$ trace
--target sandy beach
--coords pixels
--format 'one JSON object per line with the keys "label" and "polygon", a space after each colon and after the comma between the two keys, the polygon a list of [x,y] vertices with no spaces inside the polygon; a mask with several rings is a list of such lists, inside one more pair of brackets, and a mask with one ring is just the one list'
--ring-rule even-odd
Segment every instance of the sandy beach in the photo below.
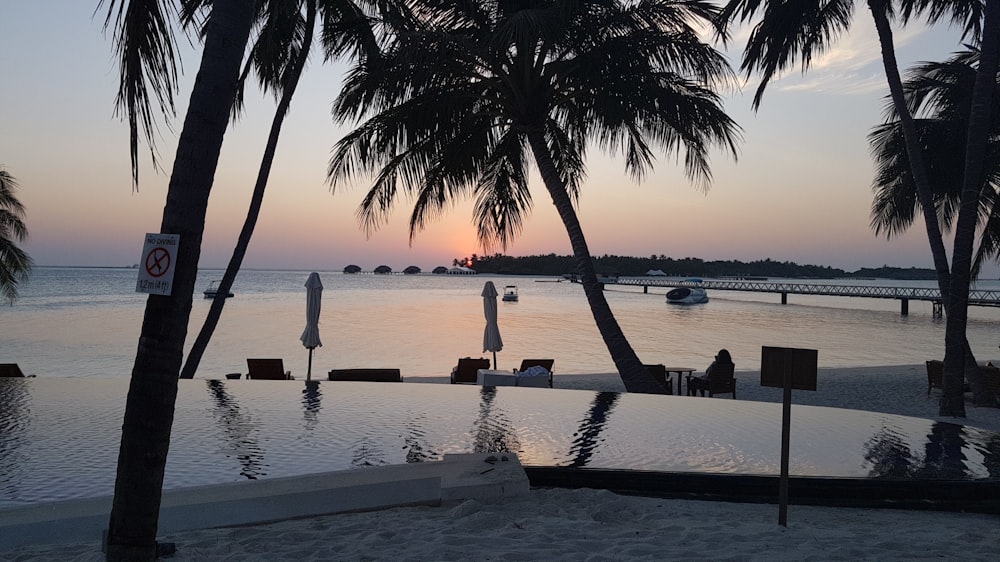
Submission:
{"label": "sandy beach", "polygon": [[[173,560],[591,560],[993,560],[1000,551],[1000,516],[982,514],[802,506],[790,505],[787,528],[777,524],[777,506],[622,496],[603,490],[533,489],[525,496],[494,503],[467,500],[435,507],[411,507],[309,518],[245,527],[201,530],[162,536],[160,540],[178,544]],[[937,388],[928,397],[924,365],[819,370],[817,392],[795,391],[793,403],[876,411],[950,421],[1000,432],[1000,409],[967,406],[967,419],[937,417]],[[2,560],[102,560],[97,544],[27,547],[0,554]],[[561,375],[556,370],[555,387],[610,391],[624,390],[617,374]],[[738,399],[780,402],[781,390],[759,387],[759,373],[738,372]],[[445,378],[409,378],[406,383],[442,383]],[[728,394],[714,400],[730,400]]]}

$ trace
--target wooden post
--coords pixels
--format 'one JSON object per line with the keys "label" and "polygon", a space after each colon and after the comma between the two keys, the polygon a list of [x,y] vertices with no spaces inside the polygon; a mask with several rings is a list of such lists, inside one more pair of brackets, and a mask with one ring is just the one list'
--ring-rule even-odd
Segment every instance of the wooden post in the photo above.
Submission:
{"label": "wooden post", "polygon": [[791,362],[785,362],[784,366],[783,381],[784,385],[783,394],[782,417],[781,453],[779,487],[779,525],[787,527],[788,484],[789,476],[790,434],[790,418],[792,387],[792,369]]}
{"label": "wooden post", "polygon": [[908,308],[909,300],[906,298],[902,298],[901,301],[901,315],[904,316],[908,316]]}

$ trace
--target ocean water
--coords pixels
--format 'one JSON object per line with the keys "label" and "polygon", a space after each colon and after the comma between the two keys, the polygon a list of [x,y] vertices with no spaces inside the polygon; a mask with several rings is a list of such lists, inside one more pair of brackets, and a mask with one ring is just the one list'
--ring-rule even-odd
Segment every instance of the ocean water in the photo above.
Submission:
{"label": "ocean water", "polygon": [[[610,372],[615,370],[594,323],[580,285],[545,277],[410,275],[345,275],[339,272],[319,272],[324,285],[320,332],[323,346],[314,350],[313,378],[323,378],[330,368],[373,367],[400,368],[404,377],[446,376],[459,357],[481,356],[484,322],[481,289],[491,279],[500,291],[508,284],[518,285],[520,302],[499,304],[499,325],[505,348],[497,354],[498,369],[514,368],[526,357],[553,357],[557,374]],[[643,361],[704,369],[720,347],[730,349],[738,370],[759,369],[761,345],[818,349],[819,367],[839,367],[914,364],[943,356],[944,320],[933,317],[930,303],[911,301],[909,316],[900,316],[898,300],[789,295],[788,304],[780,305],[780,295],[710,291],[710,303],[686,307],[666,304],[662,287],[645,295],[636,287],[608,287],[607,298],[628,339]],[[15,306],[0,306],[0,362],[17,362],[26,373],[44,377],[129,377],[136,348],[147,295],[134,292],[138,271],[130,269],[37,267]],[[221,378],[225,373],[245,372],[247,357],[280,357],[297,378],[305,378],[309,353],[298,341],[305,324],[305,282],[309,271],[241,271],[196,377]],[[971,307],[968,336],[979,360],[1000,358],[1000,309]],[[187,345],[199,331],[211,302],[196,294]],[[855,281],[857,283],[887,286],[933,286],[933,282]],[[199,272],[198,291],[222,275],[218,269]],[[1000,289],[1000,281],[980,282],[980,289]]]}

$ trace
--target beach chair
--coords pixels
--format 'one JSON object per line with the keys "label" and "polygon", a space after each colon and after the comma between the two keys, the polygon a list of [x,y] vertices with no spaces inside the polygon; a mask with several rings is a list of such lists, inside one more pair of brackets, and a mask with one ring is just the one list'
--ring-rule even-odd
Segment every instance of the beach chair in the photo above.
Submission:
{"label": "beach chair", "polygon": [[642,364],[653,376],[659,384],[665,388],[667,394],[673,394],[673,383],[672,378],[667,376],[665,365],[661,364]]}
{"label": "beach chair", "polygon": [[17,378],[24,378],[25,376],[17,363],[8,363],[6,364],[0,364],[0,377]]}
{"label": "beach chair", "polygon": [[736,380],[734,374],[735,365],[731,363],[715,363],[703,377],[693,376],[689,377],[687,383],[689,396],[694,396],[696,391],[703,397],[707,391],[709,397],[714,397],[715,394],[722,394],[731,393],[733,399],[736,399]]}
{"label": "beach chair", "polygon": [[519,368],[514,369],[514,373],[526,371],[529,368],[535,366],[539,366],[546,369],[549,373],[548,387],[553,388],[553,369],[554,359],[523,359]]}
{"label": "beach chair", "polygon": [[991,364],[987,364],[986,366],[981,366],[980,369],[984,380],[987,386],[992,393],[993,394],[994,406],[1000,407],[1000,368],[996,367]]}
{"label": "beach chair", "polygon": [[457,366],[452,369],[450,377],[451,384],[477,384],[478,369],[490,369],[491,364],[489,358],[475,358],[465,357],[458,360]]}
{"label": "beach chair", "polygon": [[927,393],[929,395],[932,388],[943,388],[943,377],[944,365],[942,360],[929,360],[925,362],[928,382]]}
{"label": "beach chair", "polygon": [[284,370],[282,358],[272,359],[268,358],[264,359],[257,358],[255,359],[247,358],[248,372],[247,378],[251,380],[292,380],[291,372]]}
{"label": "beach chair", "polygon": [[352,369],[333,369],[328,372],[328,380],[333,381],[350,381],[373,382],[402,382],[400,369],[366,368],[356,368]]}

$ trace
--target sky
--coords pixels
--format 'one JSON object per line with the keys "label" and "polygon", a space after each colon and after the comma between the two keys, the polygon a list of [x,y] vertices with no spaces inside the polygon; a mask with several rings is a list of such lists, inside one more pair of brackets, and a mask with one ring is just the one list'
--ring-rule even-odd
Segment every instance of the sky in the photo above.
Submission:
{"label": "sky", "polygon": [[[859,2],[852,29],[832,50],[816,58],[807,75],[795,70],[770,85],[759,111],[751,111],[754,81],[725,93],[725,109],[744,130],[737,160],[718,150],[711,159],[713,181],[707,190],[686,180],[676,159],[660,153],[654,170],[637,183],[625,173],[623,162],[592,149],[577,211],[592,254],[754,261],[764,259],[830,266],[850,271],[865,267],[933,267],[926,236],[921,223],[899,238],[876,237],[870,226],[872,166],[866,134],[881,121],[887,92],[877,39],[864,3]],[[114,111],[118,80],[111,37],[103,32],[103,11],[95,12],[98,0],[48,0],[44,2],[4,2],[0,22],[0,165],[18,180],[30,238],[22,245],[38,265],[125,266],[140,262],[145,233],[159,230],[173,156],[201,50],[180,36],[183,74],[173,124],[160,128],[159,150],[163,171],[153,170],[144,146],[138,190],[131,183],[127,126]],[[402,198],[388,224],[368,237],[358,225],[354,214],[369,185],[362,181],[330,191],[325,171],[333,146],[351,126],[334,124],[329,113],[346,65],[312,57],[285,122],[265,200],[244,267],[337,270],[354,263],[368,270],[384,263],[399,271],[412,264],[427,270],[469,255],[499,252],[514,256],[572,253],[566,233],[537,174],[531,184],[534,206],[520,237],[505,250],[477,244],[471,201],[461,201],[410,241],[408,229],[410,202]],[[272,97],[250,92],[245,114],[227,133],[209,205],[200,268],[226,267],[245,215],[276,103]],[[896,30],[898,56],[903,69],[915,61],[942,60],[960,47],[960,31],[947,27]],[[727,52],[737,68],[743,44],[739,36]],[[983,274],[995,279],[1000,268],[990,263]]]}

